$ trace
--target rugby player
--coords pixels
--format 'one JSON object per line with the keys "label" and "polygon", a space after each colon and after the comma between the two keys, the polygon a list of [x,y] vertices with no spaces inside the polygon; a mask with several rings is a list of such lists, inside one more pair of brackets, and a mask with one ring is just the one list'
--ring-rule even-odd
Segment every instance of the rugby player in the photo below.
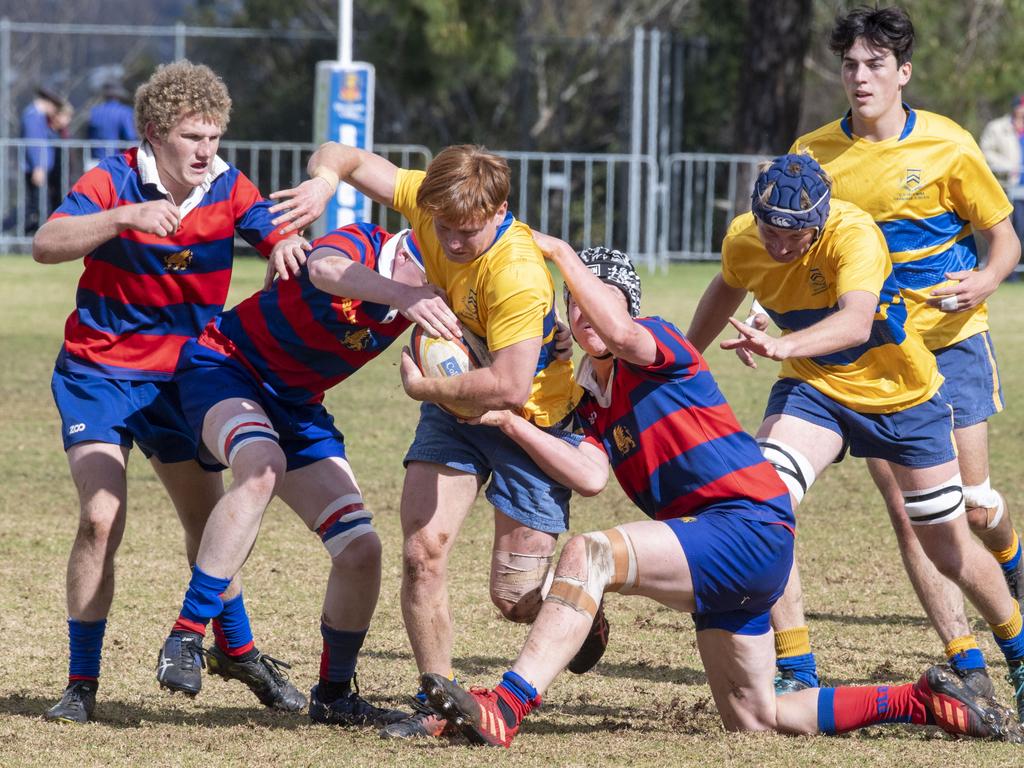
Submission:
{"label": "rugby player", "polygon": [[[1014,269],[1020,258],[1020,244],[1010,221],[1012,206],[970,134],[944,116],[911,108],[902,99],[911,77],[914,28],[903,9],[860,7],[836,19],[829,46],[841,60],[842,83],[850,106],[846,116],[797,139],[791,151],[808,149],[833,179],[833,195],[858,206],[872,217],[884,235],[912,325],[935,356],[944,381],[939,391],[952,407],[954,434],[969,526],[1001,565],[1002,575],[1018,603],[1024,596],[1024,568],[1021,546],[1002,495],[990,486],[986,420],[1003,409],[999,372],[989,330],[986,300]],[[945,647],[946,656],[953,668],[981,692],[992,694],[984,659],[965,616],[962,592],[933,566],[915,537],[896,478],[887,462],[868,458],[869,470],[884,497],[910,579]],[[798,589],[780,600],[772,614],[779,654],[779,690],[817,684],[816,670]],[[1024,664],[1009,665],[1019,713],[1024,714]],[[988,260],[980,266],[974,233],[980,233],[988,245]]]}
{"label": "rugby player", "polygon": [[207,622],[220,612],[220,595],[253,548],[266,507],[276,494],[319,536],[331,559],[321,623],[323,642],[319,683],[311,690],[309,714],[314,722],[344,725],[385,725],[406,717],[406,713],[374,707],[360,696],[354,682],[357,655],[365,639],[379,593],[381,544],[346,456],[344,440],[322,403],[324,391],[348,378],[387,348],[414,321],[432,335],[457,332],[458,322],[437,289],[425,284],[419,252],[406,230],[394,236],[371,224],[353,224],[319,238],[296,279],[278,281],[212,320],[199,338],[184,346],[176,375],[185,414],[214,458],[232,470],[233,481],[209,517],[179,617],[161,651],[156,676],[163,687],[194,694],[201,689],[202,642]]}
{"label": "rugby player", "polygon": [[578,378],[588,392],[577,408],[587,440],[575,449],[509,412],[483,415],[482,422],[497,425],[527,450],[551,475],[582,491],[602,486],[610,463],[625,493],[650,519],[570,538],[560,556],[551,590],[518,658],[495,687],[465,690],[442,675],[426,673],[421,682],[432,706],[473,743],[509,747],[525,717],[540,705],[542,696],[586,638],[598,606],[608,592],[645,596],[676,610],[693,613],[699,651],[722,722],[728,730],[771,730],[795,734],[834,734],[881,722],[936,724],[954,733],[1019,742],[1024,738],[1010,711],[969,691],[960,679],[941,667],[931,667],[916,684],[813,689],[776,699],[772,680],[774,651],[768,610],[783,590],[792,561],[795,523],[787,489],[733,415],[701,355],[675,326],[659,317],[640,317],[640,282],[624,254],[594,248],[577,256],[566,243],[539,235],[543,249],[566,278],[570,327],[586,355]]}
{"label": "rugby player", "polygon": [[[752,197],[752,211],[733,220],[723,244],[722,270],[706,290],[695,313],[688,337],[700,351],[706,347],[729,320],[741,334],[721,345],[783,362],[756,436],[765,455],[788,484],[795,509],[819,475],[848,450],[852,455],[886,462],[897,481],[907,515],[924,552],[942,575],[958,584],[985,619],[1010,664],[1024,658],[1019,606],[1010,594],[996,561],[970,536],[952,436],[952,410],[938,391],[942,380],[935,361],[915,329],[907,324],[907,311],[880,231],[868,215],[847,202],[831,198],[829,177],[809,154],[778,157],[757,179]],[[784,334],[778,338],[728,317],[750,291]],[[793,575],[786,591],[799,595],[799,582]]]}
{"label": "rugby player", "polygon": [[[195,461],[197,442],[182,415],[172,375],[182,345],[222,308],[229,286],[236,231],[270,259],[270,269],[287,274],[304,256],[304,240],[277,234],[259,190],[240,172],[216,156],[219,142],[228,123],[231,101],[225,84],[211,69],[182,60],[158,69],[136,93],[135,120],[142,141],[136,149],[108,158],[82,176],[33,240],[33,258],[47,264],[84,258],[84,269],[52,380],[52,391],[61,418],[63,442],[80,505],[78,529],[67,566],[67,603],[70,652],[68,684],[60,701],[45,714],[50,719],[85,723],[93,714],[100,670],[101,651],[114,589],[114,558],[124,532],[126,509],[126,467],[130,448],[136,442],[166,488],[185,531],[186,556],[193,562],[206,518],[223,491],[220,473],[206,471]],[[214,625],[220,652],[241,662],[219,672],[229,677],[241,675],[265,705],[294,711],[306,706],[302,695],[274,670],[260,663],[238,581],[226,586],[223,611]]]}
{"label": "rugby player", "polygon": [[[498,431],[462,423],[439,405],[449,404],[466,413],[508,408],[522,412],[533,424],[558,434],[572,411],[574,390],[570,362],[557,359],[555,345],[556,317],[553,281],[527,227],[508,212],[509,168],[504,160],[473,145],[450,146],[435,157],[425,172],[400,169],[382,157],[351,147],[327,142],[311,157],[308,168],[312,178],[296,188],[272,194],[284,233],[314,221],[333,196],[339,179],[407,217],[421,245],[428,281],[440,287],[463,326],[486,342],[493,363],[460,376],[442,379],[420,377],[411,358],[403,357],[402,374],[407,393],[423,403],[415,436],[407,455],[401,510],[403,532],[402,611],[419,671],[452,675],[453,631],[447,592],[447,562],[459,530],[482,486],[491,478],[485,496],[494,508],[495,531],[490,568],[490,598],[508,620],[530,623],[536,615],[558,535],[567,529],[570,490],[545,474],[521,448]],[[422,706],[407,720],[382,730],[382,737],[440,736],[445,722]]]}

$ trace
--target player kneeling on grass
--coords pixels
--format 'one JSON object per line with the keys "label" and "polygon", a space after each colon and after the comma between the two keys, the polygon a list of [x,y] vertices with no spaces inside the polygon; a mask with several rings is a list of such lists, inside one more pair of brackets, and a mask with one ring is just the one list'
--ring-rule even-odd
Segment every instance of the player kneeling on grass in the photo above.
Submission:
{"label": "player kneeling on grass", "polygon": [[186,415],[215,459],[232,469],[233,482],[207,522],[181,613],[160,653],[156,679],[164,687],[194,695],[200,691],[205,624],[220,611],[221,593],[241,568],[255,542],[264,511],[275,494],[288,504],[322,541],[331,559],[321,624],[323,640],[319,683],[311,690],[309,716],[316,722],[344,725],[384,725],[407,716],[402,712],[378,708],[361,699],[354,682],[357,656],[366,635],[379,593],[381,544],[346,456],[344,440],[322,403],[323,394],[381,353],[414,321],[436,336],[457,334],[458,324],[439,290],[427,284],[407,231],[394,236],[371,224],[353,224],[315,240],[309,259],[294,279],[283,279],[212,320],[200,337],[184,346],[176,374]]}
{"label": "player kneeling on grass", "polygon": [[[757,177],[752,196],[752,211],[733,220],[722,246],[722,272],[707,286],[687,335],[698,350],[703,350],[730,321],[741,333],[721,346],[783,362],[772,391],[756,439],[789,488],[794,509],[821,473],[849,449],[851,455],[885,462],[898,485],[909,522],[926,555],[942,575],[957,584],[986,620],[1012,671],[1024,662],[1024,635],[1020,608],[1010,593],[999,565],[970,534],[953,438],[953,412],[939,390],[943,380],[934,357],[908,320],[907,308],[881,232],[865,211],[831,196],[831,180],[816,161],[805,153],[779,157]],[[819,685],[802,610],[800,582],[795,565],[784,595],[772,609],[773,625],[789,629],[776,635],[780,669],[779,692]],[[784,334],[777,338],[729,317],[750,291]],[[992,688],[983,665],[957,671],[973,690],[990,695]]]}
{"label": "player kneeling on grass", "polygon": [[936,724],[953,733],[1024,741],[1011,713],[992,701],[975,696],[949,670],[933,666],[914,684],[810,689],[776,699],[773,683],[774,648],[768,612],[783,590],[793,558],[794,519],[786,487],[735,418],[700,354],[671,323],[656,317],[639,318],[639,281],[624,255],[599,249],[576,254],[565,242],[538,235],[542,249],[562,271],[569,293],[569,322],[575,338],[586,354],[578,379],[588,392],[577,408],[587,439],[576,449],[509,413],[485,414],[483,421],[499,425],[554,477],[577,489],[602,487],[609,460],[624,491],[653,520],[628,523],[609,530],[572,537],[563,550],[549,594],[516,662],[495,688],[465,690],[443,676],[427,673],[421,681],[431,705],[475,743],[509,746],[523,720],[584,641],[598,606],[607,592],[640,595],[694,615],[698,646],[721,719],[728,730],[772,730],[794,734],[836,733],[883,722]]}

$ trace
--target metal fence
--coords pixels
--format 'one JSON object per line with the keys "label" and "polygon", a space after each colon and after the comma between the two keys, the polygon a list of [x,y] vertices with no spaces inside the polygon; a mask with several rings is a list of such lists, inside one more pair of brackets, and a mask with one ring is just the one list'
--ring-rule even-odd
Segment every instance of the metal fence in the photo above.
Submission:
{"label": "metal fence", "polygon": [[[510,207],[516,217],[543,231],[556,235],[579,247],[602,245],[623,249],[649,269],[664,268],[670,261],[717,260],[723,235],[733,216],[749,208],[749,191],[760,157],[742,155],[673,154],[659,162],[649,155],[510,152],[500,152],[509,162],[512,173]],[[125,145],[79,140],[39,141],[0,138],[0,214],[4,218],[0,252],[28,250],[34,230],[33,210],[38,211],[41,222],[75,181],[92,163],[95,148],[120,149]],[[220,155],[245,173],[264,194],[301,183],[314,144],[229,141],[221,143]],[[418,145],[378,145],[374,150],[401,167],[424,169],[432,157],[430,150]],[[33,187],[26,176],[29,150],[53,150],[54,164],[42,187]],[[374,203],[370,219],[391,231],[403,225],[400,215]]]}

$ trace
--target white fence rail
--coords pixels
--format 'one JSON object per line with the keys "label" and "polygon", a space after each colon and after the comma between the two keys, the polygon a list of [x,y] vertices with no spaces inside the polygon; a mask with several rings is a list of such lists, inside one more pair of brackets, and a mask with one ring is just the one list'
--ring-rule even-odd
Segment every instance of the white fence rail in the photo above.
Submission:
{"label": "white fence rail", "polygon": [[[675,154],[658,161],[648,155],[522,152],[502,151],[513,172],[509,206],[516,217],[541,230],[561,237],[579,248],[606,245],[625,250],[651,270],[677,260],[717,260],[722,238],[732,216],[749,208],[749,189],[760,157],[742,155]],[[42,141],[0,139],[0,214],[3,218],[0,252],[28,250],[36,224],[32,213],[37,210],[42,221],[86,168],[90,166],[95,148],[119,149],[126,145],[80,140]],[[315,145],[302,143],[228,142],[222,142],[220,155],[239,168],[265,193],[299,184],[306,177],[305,165]],[[424,169],[433,156],[428,148],[418,145],[379,145],[374,149],[401,167]],[[25,176],[30,152],[53,151],[53,169],[42,187],[33,187]],[[403,225],[399,215],[374,203],[371,219],[390,230]]]}

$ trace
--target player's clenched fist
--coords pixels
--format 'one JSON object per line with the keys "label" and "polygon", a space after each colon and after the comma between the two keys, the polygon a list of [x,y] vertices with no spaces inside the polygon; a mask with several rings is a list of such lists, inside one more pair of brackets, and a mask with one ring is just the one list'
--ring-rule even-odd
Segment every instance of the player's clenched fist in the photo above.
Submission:
{"label": "player's clenched fist", "polygon": [[158,200],[121,207],[121,230],[129,229],[165,237],[172,235],[177,230],[180,220],[180,213],[178,207],[168,200]]}

